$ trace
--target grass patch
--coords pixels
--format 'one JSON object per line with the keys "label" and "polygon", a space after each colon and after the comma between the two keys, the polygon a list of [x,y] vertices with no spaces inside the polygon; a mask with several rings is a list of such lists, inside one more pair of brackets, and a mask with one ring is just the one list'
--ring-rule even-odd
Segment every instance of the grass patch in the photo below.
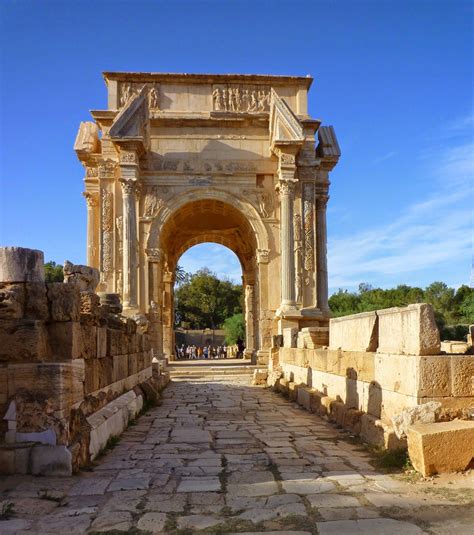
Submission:
{"label": "grass patch", "polygon": [[7,520],[11,518],[15,513],[13,503],[9,501],[5,501],[0,504],[0,520]]}
{"label": "grass patch", "polygon": [[47,489],[40,489],[37,494],[38,494],[39,499],[41,499],[57,503],[59,504],[63,502],[65,495],[56,491]]}
{"label": "grass patch", "polygon": [[103,457],[108,453],[114,449],[119,443],[120,441],[120,437],[115,435],[111,435],[108,439],[105,445],[100,451],[97,456],[95,460],[101,459]]}
{"label": "grass patch", "polygon": [[371,451],[375,458],[372,463],[376,468],[391,472],[412,470],[413,469],[406,449],[402,448],[391,450],[387,450],[379,448],[375,448]]}

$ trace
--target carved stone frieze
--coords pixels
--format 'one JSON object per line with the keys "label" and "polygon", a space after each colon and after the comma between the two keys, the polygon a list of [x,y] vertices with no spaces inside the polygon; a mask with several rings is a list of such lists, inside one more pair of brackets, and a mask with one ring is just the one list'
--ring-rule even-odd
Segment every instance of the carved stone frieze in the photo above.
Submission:
{"label": "carved stone frieze", "polygon": [[113,252],[113,194],[105,188],[101,188],[101,222],[102,232],[101,255],[101,259],[102,271],[108,275],[112,272],[113,266],[113,260],[112,256]]}
{"label": "carved stone frieze", "polygon": [[302,220],[300,214],[295,214],[293,223],[294,233],[295,255],[295,278],[296,300],[297,303],[301,303],[303,298],[303,285],[302,262]]}
{"label": "carved stone frieze", "polygon": [[295,163],[295,155],[293,154],[281,152],[280,155],[280,161],[282,164],[289,165],[294,165]]}
{"label": "carved stone frieze", "polygon": [[160,106],[160,99],[159,84],[155,83],[142,83],[120,82],[120,94],[119,103],[120,107],[124,107],[132,98],[139,94],[143,87],[147,87],[147,91],[148,105],[151,110],[157,110]]}
{"label": "carved stone frieze", "polygon": [[213,107],[214,111],[227,112],[256,113],[268,113],[270,106],[270,88],[261,86],[247,86],[231,84],[214,86],[213,91]]}
{"label": "carved stone frieze", "polygon": [[304,239],[304,269],[307,271],[314,271],[314,184],[310,183],[305,183],[303,189],[303,217]]}

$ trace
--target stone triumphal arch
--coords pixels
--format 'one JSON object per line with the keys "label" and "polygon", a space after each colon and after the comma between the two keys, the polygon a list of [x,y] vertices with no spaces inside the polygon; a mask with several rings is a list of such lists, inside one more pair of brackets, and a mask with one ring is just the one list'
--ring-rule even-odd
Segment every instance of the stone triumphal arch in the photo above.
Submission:
{"label": "stone triumphal arch", "polygon": [[173,315],[173,291],[175,267],[180,255],[191,246],[204,242],[219,242],[234,251],[241,262],[245,292],[247,353],[265,360],[275,339],[286,327],[296,331],[309,326],[324,341],[329,317],[326,248],[326,206],[328,198],[329,174],[338,161],[340,153],[334,130],[308,115],[307,96],[312,81],[310,77],[139,73],[104,73],[108,91],[108,109],[91,111],[94,121],[81,123],[74,148],[85,169],[85,193],[88,217],[87,256],[89,265],[99,268],[101,275],[100,291],[121,294],[125,314],[146,314],[156,354],[172,357],[174,350]]}

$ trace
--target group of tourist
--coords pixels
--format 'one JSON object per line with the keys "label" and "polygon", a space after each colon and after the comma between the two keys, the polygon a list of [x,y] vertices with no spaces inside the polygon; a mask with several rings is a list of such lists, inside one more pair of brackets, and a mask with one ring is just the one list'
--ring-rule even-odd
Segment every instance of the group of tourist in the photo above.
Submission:
{"label": "group of tourist", "polygon": [[235,346],[219,345],[217,346],[209,345],[202,347],[194,345],[187,345],[183,344],[175,347],[177,359],[208,359],[237,358],[243,357],[244,344],[238,344]]}

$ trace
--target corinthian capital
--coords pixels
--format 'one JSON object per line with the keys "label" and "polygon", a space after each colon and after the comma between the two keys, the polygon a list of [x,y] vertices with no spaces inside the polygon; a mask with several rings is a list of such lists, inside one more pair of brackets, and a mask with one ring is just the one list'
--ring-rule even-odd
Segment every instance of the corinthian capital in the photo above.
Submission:
{"label": "corinthian capital", "polygon": [[129,195],[134,194],[137,190],[137,181],[134,179],[129,179],[122,178],[120,181],[122,187],[122,191],[124,195]]}
{"label": "corinthian capital", "polygon": [[98,194],[97,192],[93,192],[85,191],[87,192],[83,192],[83,195],[86,200],[88,207],[90,208],[94,207],[98,205]]}
{"label": "corinthian capital", "polygon": [[326,209],[327,203],[329,199],[329,195],[327,193],[321,194],[318,193],[316,196],[316,205],[317,209]]}
{"label": "corinthian capital", "polygon": [[280,196],[288,195],[292,195],[294,194],[296,181],[294,180],[279,180],[278,185],[278,190],[280,194]]}

